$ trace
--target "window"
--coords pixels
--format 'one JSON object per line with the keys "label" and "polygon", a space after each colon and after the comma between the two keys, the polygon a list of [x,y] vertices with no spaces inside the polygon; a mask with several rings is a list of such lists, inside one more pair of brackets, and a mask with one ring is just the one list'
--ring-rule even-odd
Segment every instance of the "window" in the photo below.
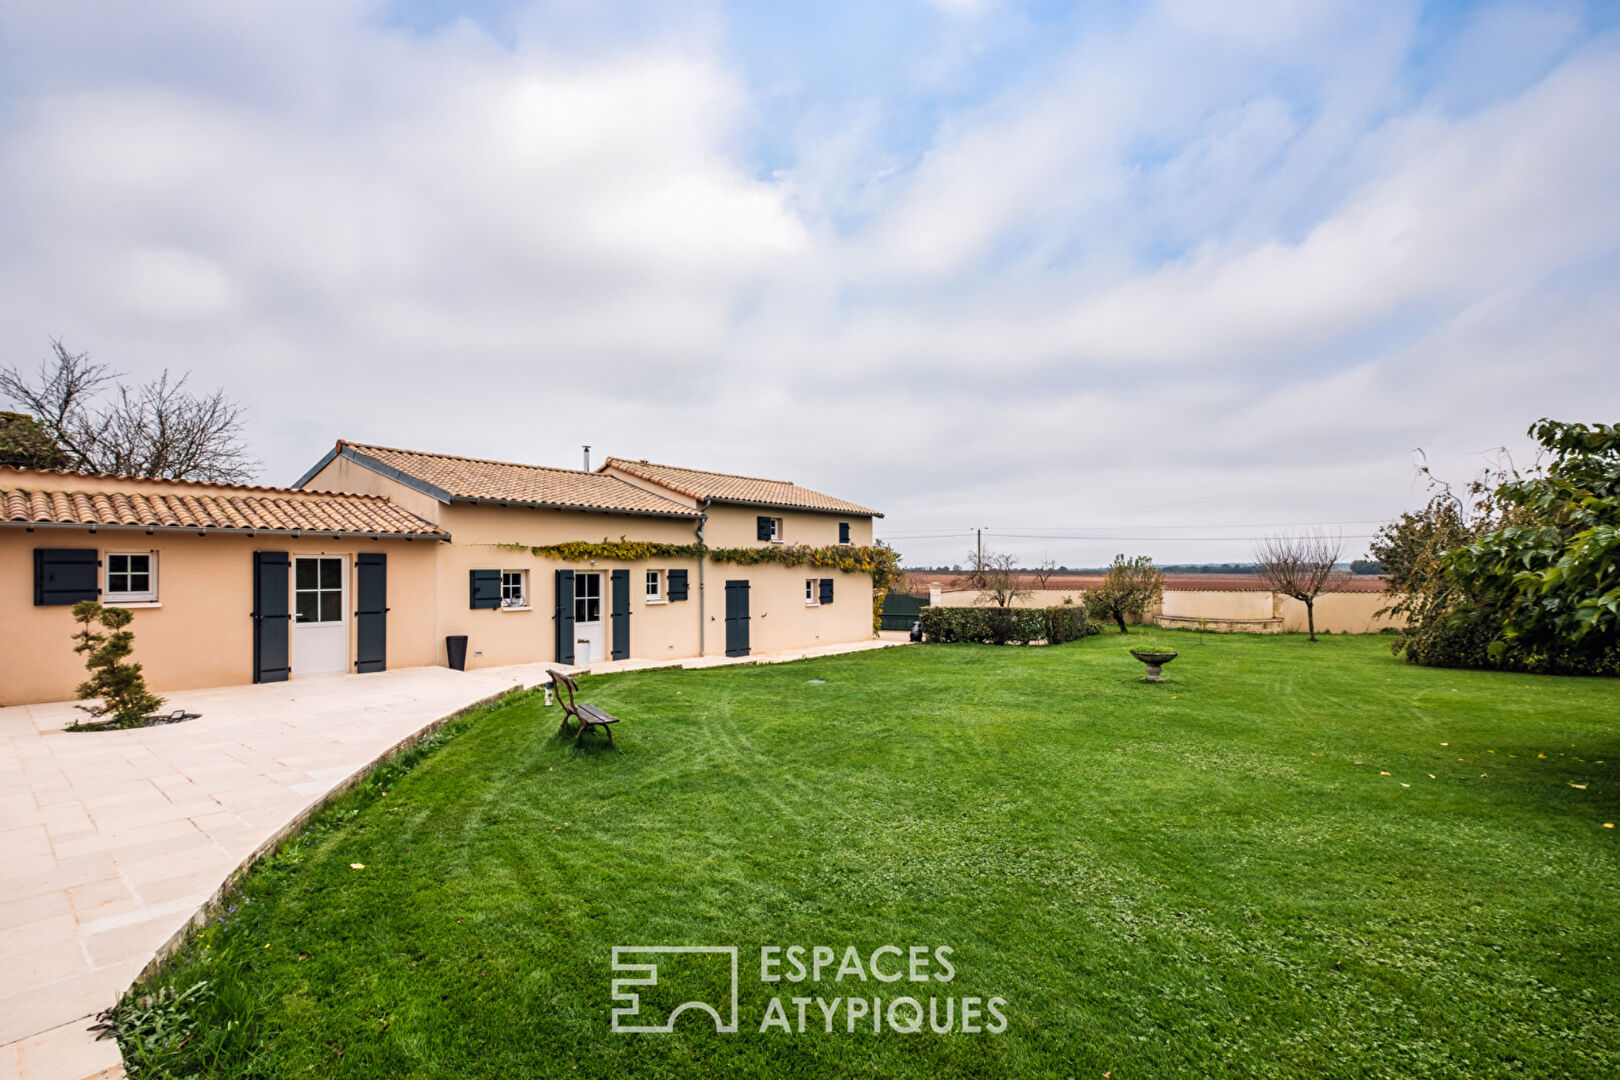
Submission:
{"label": "window", "polygon": [[839,543],[842,545],[847,545],[851,543],[851,527],[849,522],[840,522],[838,527],[839,537]]}
{"label": "window", "polygon": [[662,586],[662,572],[654,570],[650,570],[645,572],[645,598],[647,602],[662,602],[664,598]]}
{"label": "window", "polygon": [[758,540],[780,542],[783,537],[783,519],[779,517],[769,517],[761,515],[756,518],[757,529],[756,534]]}
{"label": "window", "polygon": [[580,573],[575,576],[575,623],[596,623],[601,621],[601,573]]}
{"label": "window", "polygon": [[157,601],[156,556],[155,552],[108,552],[106,559],[106,585],[104,593],[105,599],[110,602],[153,602]]}
{"label": "window", "polygon": [[294,579],[295,614],[297,623],[333,623],[343,621],[343,559],[339,557],[296,557]]}
{"label": "window", "polygon": [[808,606],[815,606],[819,603],[818,598],[818,579],[812,578],[805,580],[805,604]]}
{"label": "window", "polygon": [[520,609],[529,607],[527,592],[527,571],[501,571],[501,609]]}
{"label": "window", "polygon": [[783,538],[783,519],[779,517],[769,519],[771,523],[769,540],[780,542]]}

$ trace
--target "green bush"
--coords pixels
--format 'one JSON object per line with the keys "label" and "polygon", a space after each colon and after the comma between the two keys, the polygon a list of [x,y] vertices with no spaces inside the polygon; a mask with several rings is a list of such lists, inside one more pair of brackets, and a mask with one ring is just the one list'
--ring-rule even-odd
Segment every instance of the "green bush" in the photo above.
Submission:
{"label": "green bush", "polygon": [[1043,639],[1052,644],[1075,640],[1097,632],[1087,618],[1083,607],[1073,605],[1043,609],[990,607],[929,607],[922,610],[921,621],[925,641],[938,643],[965,642],[1001,645],[1011,643],[1026,644]]}
{"label": "green bush", "polygon": [[1099,632],[1098,628],[1091,624],[1082,605],[1069,605],[1047,608],[1042,611],[1045,624],[1045,638],[1048,644],[1057,644],[1080,639]]}

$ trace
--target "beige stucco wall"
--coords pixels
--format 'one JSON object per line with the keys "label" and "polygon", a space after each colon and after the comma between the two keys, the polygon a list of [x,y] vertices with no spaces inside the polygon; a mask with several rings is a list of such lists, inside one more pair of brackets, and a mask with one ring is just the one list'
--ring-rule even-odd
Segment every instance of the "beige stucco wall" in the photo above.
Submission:
{"label": "beige stucco wall", "polygon": [[[158,606],[126,605],[134,611],[135,661],[142,663],[149,684],[157,693],[252,682],[252,553],[256,550],[286,551],[291,554],[339,554],[347,557],[352,603],[356,553],[385,552],[388,556],[387,666],[406,667],[433,663],[435,556],[439,542],[350,538],[310,538],[157,532],[150,535],[141,530],[0,527],[0,705],[71,699],[86,675],[81,655],[73,653],[71,636],[76,628],[68,606],[33,606],[33,549],[38,548],[97,548],[104,562],[108,551],[155,551],[158,556]],[[355,620],[350,617],[349,657],[354,657]],[[119,490],[131,490],[130,482],[118,481]]]}
{"label": "beige stucco wall", "polygon": [[873,519],[867,516],[800,511],[721,504],[710,504],[704,540],[712,547],[758,547],[757,519],[761,516],[779,517],[783,519],[781,544],[821,547],[838,545],[839,522],[849,522],[852,546],[871,545],[873,536]]}
{"label": "beige stucco wall", "polygon": [[[1281,616],[1284,620],[1282,630],[1303,632],[1306,628],[1304,603],[1266,591],[1240,590],[1165,590],[1161,606],[1147,612],[1141,622],[1151,621],[1158,614],[1183,618],[1219,620],[1261,620]],[[1316,629],[1338,633],[1375,633],[1386,627],[1402,625],[1402,621],[1374,617],[1373,612],[1390,602],[1382,593],[1324,593],[1315,602]],[[1077,603],[1083,602],[1083,591],[1035,590],[1016,599],[1015,607],[1048,607],[1063,604],[1065,596]],[[974,590],[940,591],[933,600],[936,605],[951,607],[981,606],[985,601],[983,593]]]}
{"label": "beige stucco wall", "polygon": [[[1083,603],[1084,590],[1061,591],[1055,590],[1032,590],[1016,597],[1010,607],[1021,608],[1044,608],[1060,606],[1067,602],[1075,604]],[[985,606],[994,603],[983,593],[976,590],[960,590],[956,591],[941,591],[933,602],[936,606],[953,607]]]}
{"label": "beige stucco wall", "polygon": [[1163,615],[1187,618],[1256,620],[1273,618],[1276,614],[1272,592],[1237,590],[1168,590],[1164,593],[1160,610]]}
{"label": "beige stucco wall", "polygon": [[[1387,617],[1374,617],[1374,612],[1390,603],[1390,598],[1381,593],[1328,593],[1318,597],[1313,605],[1316,630],[1337,633],[1375,633],[1386,627],[1405,625],[1405,619],[1392,620]],[[1305,604],[1292,598],[1278,596],[1278,613],[1284,617],[1285,630],[1301,632],[1306,630]]]}

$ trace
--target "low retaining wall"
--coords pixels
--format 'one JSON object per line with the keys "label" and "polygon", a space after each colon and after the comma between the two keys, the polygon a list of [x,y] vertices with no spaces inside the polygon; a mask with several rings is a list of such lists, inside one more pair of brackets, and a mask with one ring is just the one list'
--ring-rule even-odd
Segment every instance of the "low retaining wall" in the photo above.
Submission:
{"label": "low retaining wall", "polygon": [[[1200,628],[1221,632],[1303,632],[1307,629],[1304,603],[1267,590],[1189,590],[1166,589],[1160,605],[1147,611],[1141,619],[1129,621],[1181,628]],[[1405,625],[1403,620],[1375,616],[1375,612],[1389,603],[1391,598],[1380,592],[1336,592],[1319,595],[1314,604],[1316,630],[1324,632],[1362,634]],[[1047,608],[1068,602],[1083,604],[1084,590],[1033,590],[1016,598],[1011,606],[1021,608]],[[954,607],[984,606],[991,602],[984,593],[974,590],[934,591],[931,598],[933,606]]]}

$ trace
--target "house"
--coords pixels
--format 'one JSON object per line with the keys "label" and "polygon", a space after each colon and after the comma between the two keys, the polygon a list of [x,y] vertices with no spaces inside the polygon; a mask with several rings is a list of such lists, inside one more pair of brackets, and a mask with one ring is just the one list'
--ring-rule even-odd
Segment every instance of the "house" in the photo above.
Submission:
{"label": "house", "polygon": [[710,655],[742,656],[871,639],[871,575],[859,568],[877,512],[788,483],[613,458],[594,472],[526,465],[341,442],[290,489],[0,468],[0,705],[68,699],[85,676],[82,657],[72,651],[71,605],[85,598],[135,610],[136,654],[156,692],[451,662],[447,639],[465,638],[467,667],[543,662],[584,665],[606,659],[682,659]]}
{"label": "house", "polygon": [[[870,639],[872,635],[871,576],[836,565],[838,548],[855,554],[872,544],[874,511],[791,483],[613,458],[594,471],[501,462],[341,441],[295,485],[304,490],[378,495],[444,530],[451,538],[437,556],[438,639],[466,636],[468,667],[543,661],[584,664],[603,659],[669,659],[716,655],[738,656]],[[820,565],[793,565],[807,548],[823,552]],[[441,643],[438,663],[449,660]]]}
{"label": "house", "polygon": [[438,551],[449,538],[443,529],[376,495],[322,493],[276,488],[0,468],[0,705],[68,699],[86,676],[83,657],[73,652],[71,604],[90,598],[135,611],[136,655],[155,690],[166,691],[312,675],[434,663],[435,611],[415,599],[435,589]]}

